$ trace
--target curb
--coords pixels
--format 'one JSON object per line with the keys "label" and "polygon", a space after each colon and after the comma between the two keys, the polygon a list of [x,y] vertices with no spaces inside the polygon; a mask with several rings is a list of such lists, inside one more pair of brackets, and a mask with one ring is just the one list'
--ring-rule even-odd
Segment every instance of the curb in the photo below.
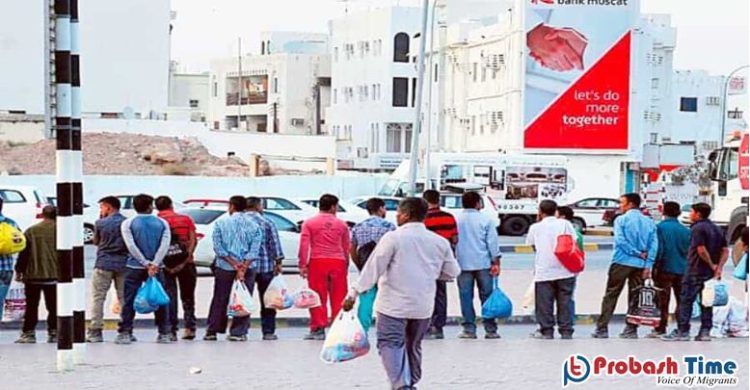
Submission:
{"label": "curb", "polygon": [[[500,251],[504,253],[512,253],[529,254],[534,253],[533,247],[529,245],[508,245],[506,246],[500,246]],[[592,252],[609,250],[613,250],[613,244],[611,243],[600,244],[594,243],[584,243],[584,250],[587,252]]]}
{"label": "curb", "polygon": [[584,236],[612,236],[613,234],[613,229],[609,228],[610,229],[587,229],[584,234]]}

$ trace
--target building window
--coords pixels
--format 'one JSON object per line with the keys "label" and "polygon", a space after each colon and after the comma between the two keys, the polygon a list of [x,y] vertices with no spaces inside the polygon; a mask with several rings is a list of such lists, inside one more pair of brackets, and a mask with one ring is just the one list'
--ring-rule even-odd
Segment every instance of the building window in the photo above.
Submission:
{"label": "building window", "polygon": [[410,124],[406,124],[404,128],[404,151],[405,153],[409,153],[411,152],[412,132],[412,125]]}
{"label": "building window", "polygon": [[411,107],[415,107],[415,103],[417,94],[417,78],[412,78],[412,88],[411,103]]}
{"label": "building window", "polygon": [[387,140],[386,151],[390,153],[401,153],[401,128],[399,124],[391,123],[387,125],[386,134],[387,132]]}
{"label": "building window", "polygon": [[683,112],[697,112],[697,98],[695,97],[681,97],[680,106],[680,111]]}
{"label": "building window", "polygon": [[339,57],[339,49],[338,47],[334,47],[334,61],[337,62]]}
{"label": "building window", "polygon": [[273,93],[277,94],[278,92],[278,78],[276,77],[274,77],[273,82]]}
{"label": "building window", "polygon": [[476,135],[476,130],[477,118],[476,116],[472,116],[471,123],[471,136]]}
{"label": "building window", "polygon": [[475,61],[472,65],[472,72],[473,82],[476,83],[478,79],[478,63],[476,62]]}
{"label": "building window", "polygon": [[261,44],[261,55],[264,55],[265,53],[265,41],[262,41]]}
{"label": "building window", "polygon": [[729,111],[727,113],[729,119],[742,119],[743,117],[744,111],[740,110],[738,109],[740,108],[735,108],[735,110]]}
{"label": "building window", "polygon": [[650,144],[657,144],[658,142],[658,133],[650,133]]}
{"label": "building window", "polygon": [[410,40],[409,35],[403,32],[397,33],[394,38],[394,51],[393,62],[409,62],[409,55],[408,57]]}
{"label": "building window", "polygon": [[337,89],[334,89],[333,92],[333,104],[337,104],[338,97],[338,93]]}
{"label": "building window", "polygon": [[484,82],[486,81],[487,75],[487,69],[486,67],[482,67],[481,76],[481,81]]}
{"label": "building window", "polygon": [[705,98],[706,100],[706,105],[711,106],[719,106],[720,104],[720,97],[716,96],[710,96]]}
{"label": "building window", "polygon": [[189,107],[192,108],[198,108],[199,106],[199,100],[194,99],[190,99],[189,102]]}
{"label": "building window", "polygon": [[437,83],[438,81],[438,63],[434,64],[434,82]]}
{"label": "building window", "polygon": [[651,83],[651,88],[654,89],[658,89],[659,87],[659,78],[652,78]]}
{"label": "building window", "polygon": [[393,83],[392,106],[395,107],[407,107],[408,103],[408,78],[396,77],[398,78],[393,78]]}
{"label": "building window", "polygon": [[214,81],[213,84],[212,91],[213,97],[217,97],[218,95],[218,82]]}
{"label": "building window", "polygon": [[485,114],[481,114],[480,117],[479,129],[479,133],[480,135],[484,135],[485,118]]}

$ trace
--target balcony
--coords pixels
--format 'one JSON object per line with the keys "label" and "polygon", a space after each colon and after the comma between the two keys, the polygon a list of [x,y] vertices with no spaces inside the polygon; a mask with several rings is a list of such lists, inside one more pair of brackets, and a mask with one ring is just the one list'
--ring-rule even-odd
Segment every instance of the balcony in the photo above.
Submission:
{"label": "balcony", "polygon": [[[266,104],[268,101],[268,97],[267,93],[254,93],[247,95],[243,94],[241,102],[242,105],[262,104]],[[239,92],[233,93],[226,93],[226,106],[234,106],[238,105],[239,97]]]}

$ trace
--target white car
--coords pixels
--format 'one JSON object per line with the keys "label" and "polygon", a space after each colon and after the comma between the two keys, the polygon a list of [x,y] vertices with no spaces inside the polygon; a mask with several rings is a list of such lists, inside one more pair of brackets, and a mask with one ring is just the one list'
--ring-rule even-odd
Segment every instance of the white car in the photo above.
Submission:
{"label": "white car", "polygon": [[[316,214],[318,210],[310,205],[297,200],[274,196],[257,196],[262,200],[264,211],[269,211],[281,216],[299,225],[308,218]],[[196,207],[201,206],[206,207],[210,206],[227,208],[228,200],[208,199],[189,199],[182,202],[186,207]]]}
{"label": "white car", "polygon": [[[339,201],[336,216],[340,219],[346,222],[349,227],[351,227],[360,222],[361,222],[369,217],[368,212],[363,210],[357,206],[346,201]],[[318,210],[319,199],[315,198],[300,198],[299,201],[308,205]]]}
{"label": "white car", "polygon": [[[213,263],[215,258],[212,235],[216,221],[228,217],[226,206],[205,206],[203,207],[187,207],[181,210],[180,213],[191,217],[196,225],[198,242],[194,257],[197,266],[206,267],[210,267]],[[299,229],[298,225],[291,221],[274,212],[267,211],[263,214],[274,223],[278,230],[282,248],[285,256],[282,265],[287,270],[297,270],[298,264],[297,260],[300,237]]]}
{"label": "white car", "polygon": [[50,204],[47,199],[38,188],[30,186],[20,186],[0,184],[0,197],[4,200],[2,214],[16,222],[21,230],[24,230],[40,221],[43,207]]}
{"label": "white car", "polygon": [[587,227],[599,226],[603,224],[603,214],[609,210],[616,210],[620,207],[619,200],[612,198],[585,198],[567,206],[573,209],[574,215],[573,224],[575,225],[583,231],[585,231]]}

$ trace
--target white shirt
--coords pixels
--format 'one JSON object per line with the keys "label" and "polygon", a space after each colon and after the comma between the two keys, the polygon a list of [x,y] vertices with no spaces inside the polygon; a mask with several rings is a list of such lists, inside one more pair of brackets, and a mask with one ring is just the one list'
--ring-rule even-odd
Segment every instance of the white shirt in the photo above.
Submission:
{"label": "white shirt", "polygon": [[574,227],[569,221],[552,217],[546,217],[541,221],[536,223],[530,227],[526,241],[527,245],[534,245],[536,253],[535,260],[535,267],[534,282],[550,281],[569,278],[577,275],[565,269],[554,253],[558,236],[565,234],[572,235],[575,243],[576,233]]}

